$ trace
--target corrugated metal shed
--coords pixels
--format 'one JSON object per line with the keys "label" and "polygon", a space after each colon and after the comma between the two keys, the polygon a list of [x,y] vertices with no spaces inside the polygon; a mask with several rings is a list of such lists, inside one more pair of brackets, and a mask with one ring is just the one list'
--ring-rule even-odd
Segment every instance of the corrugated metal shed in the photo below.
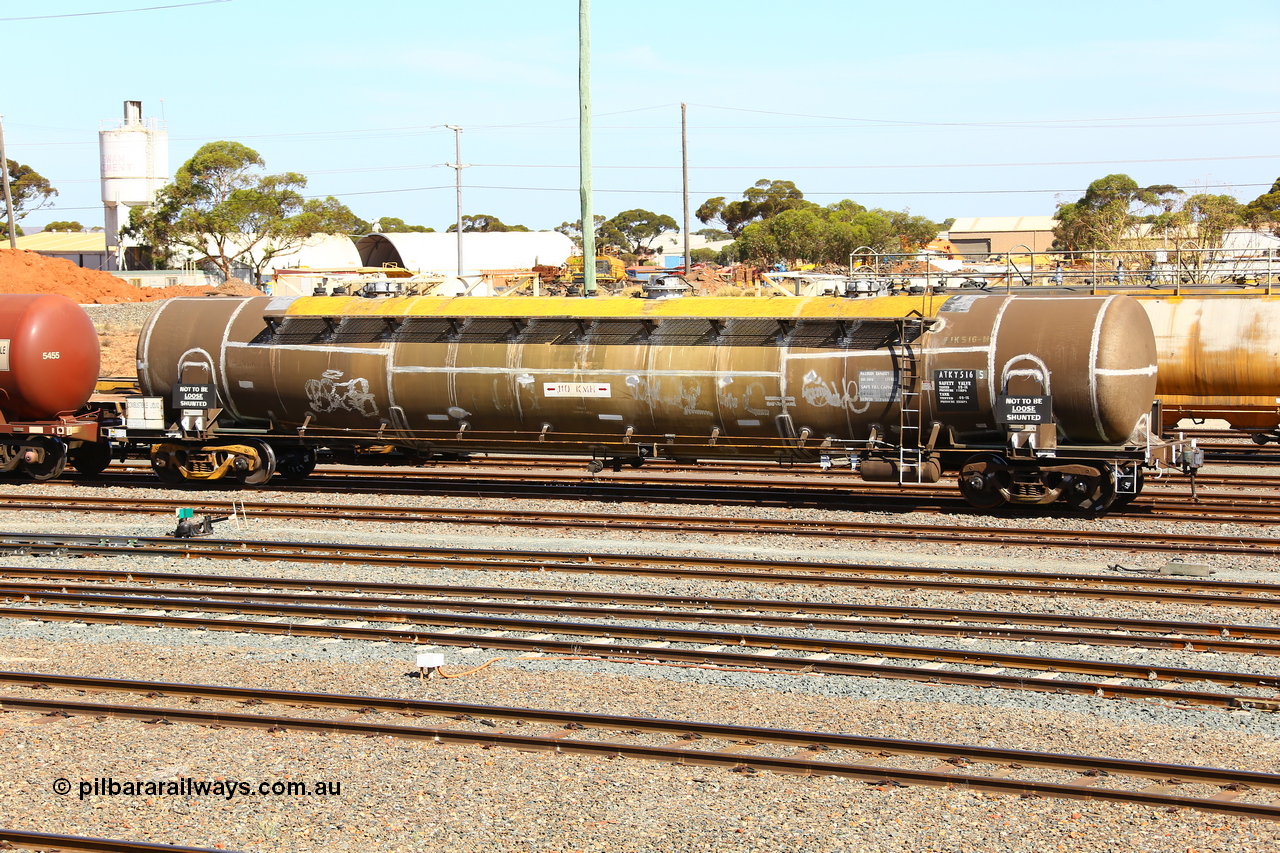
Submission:
{"label": "corrugated metal shed", "polygon": [[361,266],[360,255],[353,240],[347,235],[327,235],[317,234],[306,240],[302,246],[295,250],[276,256],[268,266],[268,270],[303,267],[334,268],[346,267],[357,268]]}
{"label": "corrugated metal shed", "polygon": [[107,250],[105,232],[41,232],[34,234],[18,237],[16,243],[18,249],[37,253],[43,256],[64,259],[83,268],[99,270],[106,269]]}
{"label": "corrugated metal shed", "polygon": [[[538,264],[554,266],[562,265],[572,252],[574,243],[566,236],[554,231],[540,232],[470,232],[462,234],[464,267],[469,271],[504,269],[529,269]],[[408,233],[371,234],[361,238],[357,245],[363,265],[377,267],[393,263],[415,272],[455,272],[457,265],[457,235],[452,233]]]}
{"label": "corrugated metal shed", "polygon": [[1019,232],[1052,231],[1057,221],[1051,216],[1021,216],[1017,217],[958,217],[950,227],[949,233],[953,235],[974,232],[986,233],[993,232]]}
{"label": "corrugated metal shed", "polygon": [[1035,252],[1046,251],[1051,248],[1056,220],[1051,216],[1023,216],[1019,217],[972,217],[958,218],[948,230],[948,239],[967,259],[979,259],[991,254],[1001,254],[1029,249]]}
{"label": "corrugated metal shed", "polygon": [[84,252],[93,252],[106,253],[106,235],[102,232],[41,232],[17,238],[17,249],[45,253]]}

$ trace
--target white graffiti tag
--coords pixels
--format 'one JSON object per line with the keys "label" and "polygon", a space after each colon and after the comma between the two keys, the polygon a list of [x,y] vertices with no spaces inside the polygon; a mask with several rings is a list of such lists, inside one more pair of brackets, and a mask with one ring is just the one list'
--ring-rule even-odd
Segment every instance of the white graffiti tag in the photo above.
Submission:
{"label": "white graffiti tag", "polygon": [[364,378],[355,378],[342,382],[337,381],[343,376],[343,372],[336,370],[326,370],[320,379],[307,380],[305,384],[305,392],[311,404],[311,408],[318,413],[330,412],[342,409],[358,413],[366,417],[375,417],[379,412],[373,395],[369,390],[369,381]]}
{"label": "white graffiti tag", "polygon": [[815,371],[809,371],[803,378],[801,397],[812,406],[837,408],[860,414],[868,410],[871,402],[858,399],[858,383],[852,380],[844,380],[842,389],[836,382],[827,382],[822,380]]}

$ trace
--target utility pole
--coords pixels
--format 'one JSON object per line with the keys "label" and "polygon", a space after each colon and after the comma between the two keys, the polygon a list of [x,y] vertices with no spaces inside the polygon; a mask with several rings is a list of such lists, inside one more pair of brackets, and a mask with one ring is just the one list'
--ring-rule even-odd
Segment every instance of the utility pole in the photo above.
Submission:
{"label": "utility pole", "polygon": [[0,116],[0,172],[3,176],[3,192],[7,214],[7,219],[10,248],[16,250],[16,233],[15,218],[11,195],[10,180],[4,146],[3,129],[3,116]]}
{"label": "utility pole", "polygon": [[592,199],[591,134],[590,67],[590,0],[579,0],[579,91],[580,113],[580,187],[584,277],[583,286],[583,296],[594,295],[596,290],[596,274],[595,263],[596,253]]}
{"label": "utility pole", "polygon": [[686,277],[691,275],[690,225],[689,202],[688,156],[687,133],[687,104],[681,102],[681,143],[682,165],[683,207],[684,250],[684,268]]}
{"label": "utility pole", "polygon": [[463,250],[462,193],[461,174],[463,169],[467,167],[461,160],[460,137],[462,130],[460,126],[447,125],[446,128],[455,132],[455,162],[447,165],[455,169],[456,201],[457,277],[461,278],[463,271]]}

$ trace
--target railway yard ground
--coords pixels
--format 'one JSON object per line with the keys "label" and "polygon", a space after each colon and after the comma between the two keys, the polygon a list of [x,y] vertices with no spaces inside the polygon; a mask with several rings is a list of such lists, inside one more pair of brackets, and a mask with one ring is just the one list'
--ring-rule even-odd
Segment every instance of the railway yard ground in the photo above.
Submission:
{"label": "railway yard ground", "polygon": [[[1280,564],[1268,546],[1280,527],[1229,520],[1176,520],[1143,514],[1156,484],[1125,513],[1099,518],[736,505],[708,496],[671,503],[595,497],[473,496],[465,485],[487,473],[442,465],[417,489],[223,490],[167,490],[141,475],[0,485],[4,498],[77,497],[86,508],[7,509],[0,533],[0,671],[0,732],[8,762],[0,784],[0,822],[6,829],[235,850],[758,851],[1262,851],[1280,848],[1280,639]],[[248,518],[218,522],[211,536],[153,547],[175,527],[171,508],[138,514],[89,505],[110,498],[184,501],[197,509],[245,498]],[[816,534],[628,528],[629,518],[674,516],[802,522]],[[1116,531],[1132,539],[1111,545],[1000,544],[1000,529]],[[280,517],[253,508],[302,502],[332,508],[398,507],[395,519]],[[1183,533],[1243,542],[1242,549],[1157,550],[1152,543]],[[950,526],[981,534],[965,542],[887,536],[908,526]],[[617,523],[583,527],[527,518],[552,511],[613,516]],[[162,790],[183,781],[247,783],[229,796]],[[309,544],[293,558],[245,550],[259,542]],[[442,653],[446,677],[421,678],[417,654]],[[887,537],[840,535],[836,523],[882,523]],[[1214,571],[1210,576],[1157,574],[1173,557]],[[150,794],[110,794],[110,783],[154,784]],[[308,783],[309,796],[270,793],[272,783]],[[517,526],[490,515],[466,521],[468,509],[525,516]],[[1236,490],[1264,506],[1275,498],[1258,487]],[[1234,781],[1169,765],[1231,770]],[[1061,767],[1034,753],[1089,757]],[[595,483],[579,470],[538,476]],[[457,511],[455,519],[412,515],[423,509]]]}

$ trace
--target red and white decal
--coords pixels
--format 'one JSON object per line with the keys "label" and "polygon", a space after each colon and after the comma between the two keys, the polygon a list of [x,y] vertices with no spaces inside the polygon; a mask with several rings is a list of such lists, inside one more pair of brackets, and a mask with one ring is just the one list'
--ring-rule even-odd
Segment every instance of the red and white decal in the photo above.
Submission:
{"label": "red and white decal", "polygon": [[611,385],[606,383],[559,382],[561,383],[543,383],[544,397],[598,397],[607,398],[611,397]]}

